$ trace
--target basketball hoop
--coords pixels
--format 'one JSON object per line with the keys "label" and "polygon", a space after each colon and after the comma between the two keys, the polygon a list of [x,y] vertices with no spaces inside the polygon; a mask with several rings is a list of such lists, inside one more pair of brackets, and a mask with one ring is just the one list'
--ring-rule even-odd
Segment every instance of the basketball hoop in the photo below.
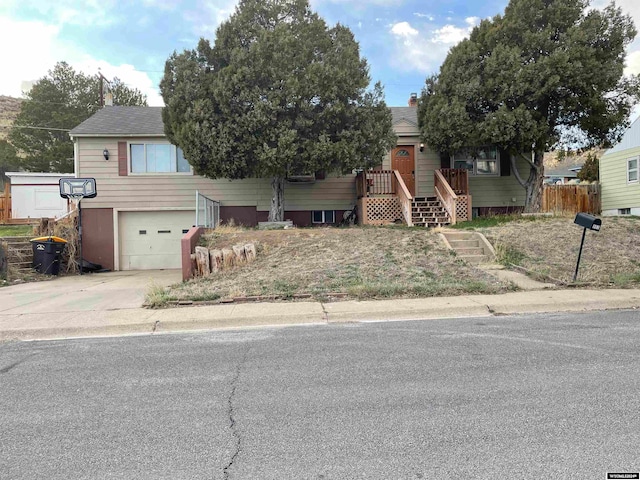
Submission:
{"label": "basketball hoop", "polygon": [[79,247],[80,258],[78,263],[79,267],[80,275],[82,275],[83,262],[82,253],[82,226],[81,203],[82,199],[87,198],[94,198],[97,196],[96,183],[94,178],[62,178],[59,180],[60,194],[61,198],[69,199],[73,202],[78,213],[78,225]]}

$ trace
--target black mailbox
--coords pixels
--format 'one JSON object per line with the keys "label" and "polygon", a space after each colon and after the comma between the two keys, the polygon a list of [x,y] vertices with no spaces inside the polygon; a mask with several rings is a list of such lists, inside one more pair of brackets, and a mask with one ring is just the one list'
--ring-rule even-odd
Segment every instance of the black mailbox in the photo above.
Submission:
{"label": "black mailbox", "polygon": [[583,213],[578,213],[575,218],[574,223],[584,228],[596,231],[600,231],[601,225],[602,224],[601,219],[595,217],[589,214]]}

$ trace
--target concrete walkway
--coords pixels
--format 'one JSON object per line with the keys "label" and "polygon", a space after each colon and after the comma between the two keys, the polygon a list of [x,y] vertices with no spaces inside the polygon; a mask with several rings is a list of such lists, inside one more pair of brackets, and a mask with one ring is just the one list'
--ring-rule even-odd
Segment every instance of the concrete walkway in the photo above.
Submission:
{"label": "concrete walkway", "polygon": [[[50,284],[57,292],[52,298],[27,301],[30,284],[14,300],[15,287],[0,288],[0,341],[45,339],[130,334],[150,334],[169,332],[267,326],[406,320],[499,315],[503,314],[640,308],[640,289],[628,290],[551,290],[516,292],[498,295],[470,295],[451,297],[373,301],[349,301],[330,303],[310,302],[229,304],[154,310],[139,308],[142,299],[129,293],[130,289],[145,289],[147,277],[137,271],[138,275],[111,275],[112,281],[87,281],[87,287],[80,291],[70,287],[65,289],[64,278]],[[164,279],[168,284],[177,281],[168,273]],[[7,299],[15,303],[6,304]]]}

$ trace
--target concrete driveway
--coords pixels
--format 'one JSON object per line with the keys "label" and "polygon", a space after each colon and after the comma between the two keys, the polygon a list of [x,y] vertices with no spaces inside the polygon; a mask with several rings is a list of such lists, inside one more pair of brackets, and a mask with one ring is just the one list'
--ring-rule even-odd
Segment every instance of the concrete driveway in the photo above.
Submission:
{"label": "concrete driveway", "polygon": [[47,281],[28,283],[0,288],[0,316],[10,316],[31,314],[63,316],[75,312],[100,312],[141,307],[148,287],[153,284],[164,286],[181,282],[181,270],[150,270],[148,271],[135,271],[86,274],[81,276],[66,276]]}

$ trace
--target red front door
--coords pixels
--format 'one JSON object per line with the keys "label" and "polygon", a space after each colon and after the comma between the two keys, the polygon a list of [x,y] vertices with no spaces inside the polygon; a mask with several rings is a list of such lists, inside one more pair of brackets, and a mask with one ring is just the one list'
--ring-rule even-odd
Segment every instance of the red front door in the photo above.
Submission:
{"label": "red front door", "polygon": [[414,152],[415,148],[412,144],[411,146],[398,146],[391,151],[392,159],[391,164],[392,170],[398,170],[400,175],[411,195],[415,197],[415,167]]}

